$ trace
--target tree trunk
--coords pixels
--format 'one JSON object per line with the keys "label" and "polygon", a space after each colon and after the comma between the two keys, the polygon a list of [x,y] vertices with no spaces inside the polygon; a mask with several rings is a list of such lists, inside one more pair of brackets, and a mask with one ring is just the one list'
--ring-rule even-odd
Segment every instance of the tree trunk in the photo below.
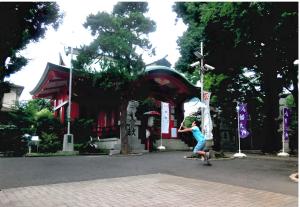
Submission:
{"label": "tree trunk", "polygon": [[[298,91],[299,93],[298,86],[298,79],[296,74],[292,79],[293,83],[293,88],[292,93],[295,104],[295,109],[293,109],[292,116],[295,116],[296,118],[296,120],[298,120]],[[299,122],[297,121],[297,124],[295,129],[294,130],[293,137],[292,135],[289,139],[289,146],[291,150],[292,154],[296,148],[297,150],[298,148],[298,141],[299,131],[298,133],[299,126]],[[292,118],[293,120],[293,117]]]}
{"label": "tree trunk", "polygon": [[127,107],[129,100],[125,98],[121,98],[120,107],[120,129],[121,147],[121,154],[128,154],[129,152],[128,144],[128,140],[127,125]]}
{"label": "tree trunk", "polygon": [[298,91],[299,93],[298,88],[298,79],[296,75],[292,78],[293,86],[292,94],[295,102],[296,108],[297,113],[298,111]]}
{"label": "tree trunk", "polygon": [[5,79],[5,58],[2,56],[1,55],[0,62],[0,110],[2,109],[3,101],[3,97],[6,89],[5,88],[4,77]]}
{"label": "tree trunk", "polygon": [[273,70],[274,66],[271,64],[265,64],[264,69],[269,72],[264,72],[262,76],[263,84],[263,89],[265,93],[264,102],[264,109],[263,132],[263,140],[264,138],[263,147],[263,152],[277,152],[280,148],[280,137],[278,133],[278,123],[277,119],[279,114],[279,100],[280,84],[277,84],[277,76],[276,71]]}

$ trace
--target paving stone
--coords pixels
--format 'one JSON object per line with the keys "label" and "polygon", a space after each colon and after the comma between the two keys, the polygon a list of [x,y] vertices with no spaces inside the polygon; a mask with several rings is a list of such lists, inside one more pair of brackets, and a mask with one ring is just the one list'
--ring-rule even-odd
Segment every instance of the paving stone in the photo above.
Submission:
{"label": "paving stone", "polygon": [[106,179],[102,179],[69,183],[63,183],[47,185],[25,187],[6,189],[0,191],[0,207],[16,207],[20,206],[41,207],[84,207],[112,207],[116,206],[129,207],[136,207],[167,206],[190,207],[203,205],[207,207],[213,206],[228,207],[236,206],[251,207],[280,207],[284,206],[293,207],[298,205],[298,198],[294,196],[254,189],[207,181],[162,174],[150,174],[145,175]]}

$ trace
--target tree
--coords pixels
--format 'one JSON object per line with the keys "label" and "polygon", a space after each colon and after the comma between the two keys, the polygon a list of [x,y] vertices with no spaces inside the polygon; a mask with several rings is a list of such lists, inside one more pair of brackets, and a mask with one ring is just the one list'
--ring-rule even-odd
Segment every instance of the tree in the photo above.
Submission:
{"label": "tree", "polygon": [[32,136],[36,135],[40,137],[41,143],[39,144],[41,151],[49,151],[58,150],[57,142],[59,142],[58,137],[61,137],[63,133],[63,127],[58,119],[54,117],[54,116],[50,109],[51,108],[49,100],[43,99],[34,99],[27,102],[24,102],[15,108],[11,111],[7,112],[0,112],[0,144],[1,146],[0,151],[15,151],[15,154],[23,155],[27,149],[27,145],[30,140],[24,138],[24,134],[28,134]]}
{"label": "tree", "polygon": [[[104,92],[118,94],[120,106],[121,153],[128,154],[128,140],[126,128],[127,103],[133,98],[134,91],[131,86],[145,67],[142,56],[138,51],[149,51],[151,46],[147,35],[155,30],[155,23],[144,15],[148,10],[148,2],[120,2],[115,5],[112,13],[100,12],[95,15],[89,15],[84,26],[90,30],[95,39],[90,45],[82,47],[82,51],[77,57],[77,61],[73,62],[75,68],[81,68],[85,71],[89,72],[88,76],[92,81],[93,86],[102,88]],[[100,66],[101,70],[97,70],[97,66]]]}
{"label": "tree", "polygon": [[[263,150],[269,152],[275,151],[279,149],[280,139],[277,132],[278,124],[276,120],[278,116],[278,111],[279,93],[281,93],[284,87],[291,91],[296,100],[298,100],[297,71],[293,67],[293,61],[298,58],[298,3],[289,2],[279,3],[260,2],[208,3],[191,3],[177,3],[174,8],[177,13],[189,27],[186,33],[178,40],[181,50],[181,54],[182,58],[177,62],[177,68],[181,70],[186,70],[188,64],[194,60],[193,53],[200,40],[204,40],[206,47],[206,61],[212,62],[219,72],[230,76],[232,80],[228,80],[227,86],[231,86],[243,80],[247,81],[248,91],[243,95],[244,99],[252,99],[251,96],[257,95],[256,103],[262,102],[263,106],[263,130],[265,139]],[[254,71],[259,84],[258,88],[246,78],[241,77],[244,73],[244,68]],[[245,91],[240,90],[240,84],[237,84],[236,95],[240,95]],[[294,87],[289,87],[292,83]]]}
{"label": "tree", "polygon": [[1,110],[3,94],[9,91],[10,87],[8,82],[3,79],[20,70],[24,66],[26,65],[28,60],[25,57],[21,56],[19,52],[26,47],[26,45],[32,41],[37,41],[44,36],[48,26],[58,27],[63,15],[60,14],[58,5],[54,2],[2,2],[0,5],[0,24],[1,28],[0,41],[0,108]]}

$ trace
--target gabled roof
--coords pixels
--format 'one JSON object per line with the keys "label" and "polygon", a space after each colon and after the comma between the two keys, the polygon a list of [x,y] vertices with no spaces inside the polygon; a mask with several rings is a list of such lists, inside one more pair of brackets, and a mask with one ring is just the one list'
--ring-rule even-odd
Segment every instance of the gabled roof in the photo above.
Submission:
{"label": "gabled roof", "polygon": [[196,96],[200,96],[201,93],[199,88],[186,79],[182,74],[175,70],[171,68],[163,66],[148,66],[145,71],[145,78],[150,86],[148,86],[151,93],[158,99],[163,101],[172,102],[182,102],[188,99]]}
{"label": "gabled roof", "polygon": [[[171,68],[164,66],[147,66],[145,69],[145,73],[142,79],[147,81],[149,88],[153,89],[155,93],[166,93],[165,96],[169,96],[169,98],[178,97],[180,96],[180,99],[183,99],[187,97],[194,96],[199,93],[199,88],[194,85],[185,78],[182,74],[175,70]],[[64,89],[68,89],[69,72],[70,72],[69,68],[51,63],[47,63],[45,70],[41,78],[35,88],[30,92],[34,97],[45,98],[52,98],[60,93]],[[78,70],[73,70],[79,77]]]}
{"label": "gabled roof", "polygon": [[168,74],[177,78],[182,81],[190,87],[195,88],[197,88],[197,86],[191,83],[185,76],[174,69],[169,67],[164,66],[160,66],[157,65],[153,66],[147,66],[145,70],[146,74],[148,74],[148,75],[156,73],[157,74],[161,73]]}
{"label": "gabled roof", "polygon": [[62,87],[66,87],[68,83],[69,75],[69,68],[62,66],[50,63],[47,63],[46,67],[43,74],[35,88],[29,93],[35,97],[46,98],[50,98],[55,94],[59,92]]}

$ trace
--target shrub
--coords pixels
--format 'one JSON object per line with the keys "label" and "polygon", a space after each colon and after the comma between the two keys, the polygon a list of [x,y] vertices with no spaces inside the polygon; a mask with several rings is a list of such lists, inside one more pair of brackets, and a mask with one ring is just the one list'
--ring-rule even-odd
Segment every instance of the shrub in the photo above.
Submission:
{"label": "shrub", "polygon": [[72,128],[72,132],[74,136],[74,143],[79,144],[83,144],[89,141],[90,139],[90,137],[95,137],[96,135],[95,130],[93,130],[94,119],[76,119],[73,123]]}
{"label": "shrub", "polygon": [[40,152],[56,152],[62,148],[62,143],[58,138],[56,134],[52,133],[48,134],[49,133],[42,132],[42,134],[40,138],[39,149]]}
{"label": "shrub", "polygon": [[0,151],[5,153],[6,155],[9,151],[10,152],[9,154],[16,156],[20,156],[24,155],[27,149],[27,144],[21,137],[21,133],[15,125],[0,125]]}

